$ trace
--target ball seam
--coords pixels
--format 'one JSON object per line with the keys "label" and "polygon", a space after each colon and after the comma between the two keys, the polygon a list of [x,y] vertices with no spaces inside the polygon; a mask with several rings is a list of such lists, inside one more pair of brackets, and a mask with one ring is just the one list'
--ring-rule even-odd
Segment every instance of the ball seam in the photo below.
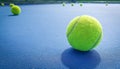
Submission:
{"label": "ball seam", "polygon": [[101,33],[94,44],[93,45],[90,49],[91,49],[98,44],[98,41],[101,40],[102,36],[102,31]]}
{"label": "ball seam", "polygon": [[73,26],[71,30],[67,35],[68,38],[70,34],[77,25],[80,18],[81,17],[79,17]]}

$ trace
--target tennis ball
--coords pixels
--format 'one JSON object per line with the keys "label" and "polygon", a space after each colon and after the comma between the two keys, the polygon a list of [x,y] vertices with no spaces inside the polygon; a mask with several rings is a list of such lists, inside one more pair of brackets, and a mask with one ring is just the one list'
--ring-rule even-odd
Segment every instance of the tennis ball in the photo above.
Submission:
{"label": "tennis ball", "polygon": [[19,15],[21,12],[21,8],[19,6],[15,5],[13,7],[12,5],[11,12],[15,15]]}
{"label": "tennis ball", "polygon": [[6,4],[2,3],[1,2],[1,6],[4,6]]}
{"label": "tennis ball", "polygon": [[71,3],[71,6],[74,6],[74,3]]}
{"label": "tennis ball", "polygon": [[63,1],[62,6],[65,6],[65,3]]}
{"label": "tennis ball", "polygon": [[108,6],[108,3],[104,4],[107,6]]}
{"label": "tennis ball", "polygon": [[81,4],[80,2],[80,6],[83,6],[82,2]]}
{"label": "tennis ball", "polygon": [[10,7],[13,7],[15,5],[12,3],[10,3]]}
{"label": "tennis ball", "polygon": [[87,15],[81,15],[83,16],[78,16],[71,21],[67,28],[66,35],[67,35],[67,39],[70,45],[75,49],[81,51],[88,51],[92,49],[97,46],[100,42],[102,37],[102,27],[98,20],[91,16]]}

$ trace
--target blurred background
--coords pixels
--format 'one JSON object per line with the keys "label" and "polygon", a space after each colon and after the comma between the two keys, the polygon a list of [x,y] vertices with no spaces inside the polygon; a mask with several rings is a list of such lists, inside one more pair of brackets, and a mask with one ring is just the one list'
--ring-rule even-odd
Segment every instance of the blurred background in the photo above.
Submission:
{"label": "blurred background", "polygon": [[51,3],[60,3],[64,2],[69,3],[73,2],[74,3],[85,2],[89,2],[87,3],[91,2],[94,3],[92,2],[98,3],[96,2],[101,3],[107,2],[116,3],[120,3],[120,0],[0,0],[0,2],[9,3],[13,2],[11,3],[23,4],[43,4],[48,3],[46,4]]}

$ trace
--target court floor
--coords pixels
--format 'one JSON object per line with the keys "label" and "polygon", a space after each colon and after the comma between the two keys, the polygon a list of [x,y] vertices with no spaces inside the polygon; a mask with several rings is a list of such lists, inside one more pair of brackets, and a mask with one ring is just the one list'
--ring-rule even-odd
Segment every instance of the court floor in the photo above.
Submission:
{"label": "court floor", "polygon": [[[71,4],[66,4],[64,7],[60,4],[44,4],[40,5],[20,5],[22,12],[19,16],[13,16],[10,11],[10,6],[0,7],[0,69],[120,69],[120,17],[120,4],[110,4],[106,7],[105,4],[83,4],[83,7],[79,6],[79,4],[75,4],[74,6],[69,5]],[[69,23],[73,18],[77,16],[81,16],[82,15],[89,15],[94,17],[98,19],[100,22],[103,28],[103,38],[100,44],[95,48],[91,51],[87,52],[79,52],[75,50],[72,49],[67,40],[66,35],[66,28]]]}

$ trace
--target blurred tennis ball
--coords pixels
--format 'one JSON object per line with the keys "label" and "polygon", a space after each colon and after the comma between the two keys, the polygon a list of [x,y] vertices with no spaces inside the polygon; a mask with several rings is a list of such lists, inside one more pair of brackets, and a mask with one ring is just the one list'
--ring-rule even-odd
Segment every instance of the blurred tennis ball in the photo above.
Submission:
{"label": "blurred tennis ball", "polygon": [[65,2],[64,3],[63,1],[62,6],[65,6]]}
{"label": "blurred tennis ball", "polygon": [[1,3],[1,6],[5,6],[5,4],[3,3]]}
{"label": "blurred tennis ball", "polygon": [[74,3],[71,3],[71,6],[74,6]]}
{"label": "blurred tennis ball", "polygon": [[80,6],[83,6],[82,2],[81,4],[80,2]]}
{"label": "blurred tennis ball", "polygon": [[11,7],[11,12],[15,15],[19,15],[21,12],[21,8],[19,6],[15,5]]}
{"label": "blurred tennis ball", "polygon": [[14,3],[10,3],[9,6],[12,7],[14,6]]}

